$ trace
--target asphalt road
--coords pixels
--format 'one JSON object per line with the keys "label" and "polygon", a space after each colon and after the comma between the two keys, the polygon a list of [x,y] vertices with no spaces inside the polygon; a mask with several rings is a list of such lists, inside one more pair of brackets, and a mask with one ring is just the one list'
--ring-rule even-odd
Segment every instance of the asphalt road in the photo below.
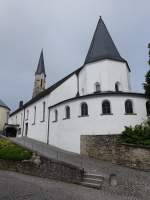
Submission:
{"label": "asphalt road", "polygon": [[51,180],[35,177],[30,176],[17,173],[4,171],[0,171],[0,200],[150,200],[150,193],[147,193],[143,194],[143,197],[137,193],[137,195],[134,190],[129,192],[124,193],[118,191],[117,188],[109,188],[107,191],[107,188],[101,190],[97,190],[89,188],[83,187],[79,185],[72,184]]}

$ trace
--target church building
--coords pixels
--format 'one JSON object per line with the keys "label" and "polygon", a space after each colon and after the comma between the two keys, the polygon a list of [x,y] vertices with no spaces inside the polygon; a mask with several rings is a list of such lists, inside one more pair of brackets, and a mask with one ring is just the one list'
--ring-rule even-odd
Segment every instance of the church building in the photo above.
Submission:
{"label": "church building", "polygon": [[98,135],[119,134],[123,131],[125,126],[134,126],[141,123],[146,120],[148,115],[150,115],[150,105],[144,94],[132,92],[130,80],[130,73],[131,71],[128,62],[123,58],[122,58],[115,45],[101,17],[97,25],[90,47],[83,65],[70,74],[45,90],[45,85],[46,77],[43,50],[41,53],[37,69],[35,73],[35,79],[32,99],[24,104],[21,103],[20,107],[10,115],[9,124],[18,125],[20,130],[17,135],[19,137],[24,136],[50,144],[69,151],[80,153],[80,135]]}

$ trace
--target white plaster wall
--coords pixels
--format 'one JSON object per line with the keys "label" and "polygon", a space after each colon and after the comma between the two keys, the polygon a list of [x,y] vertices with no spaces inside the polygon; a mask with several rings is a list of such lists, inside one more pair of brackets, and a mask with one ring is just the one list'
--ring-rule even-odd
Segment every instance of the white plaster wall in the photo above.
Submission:
{"label": "white plaster wall", "polygon": [[[25,136],[26,123],[28,123],[28,135],[26,135],[30,138],[32,138],[46,143],[47,141],[47,128],[48,110],[48,96],[47,96],[42,99],[29,106],[25,109],[25,113],[27,113],[27,109],[29,113],[28,118],[25,115],[24,128],[23,135]],[[41,120],[43,119],[43,102],[45,102],[45,121]],[[34,122],[34,108],[36,105],[36,114],[35,125]]]}
{"label": "white plaster wall", "polygon": [[21,129],[20,133],[19,135],[19,131],[17,136],[20,137],[22,136],[23,128],[24,113],[24,110],[22,110],[20,111],[14,115],[10,117],[9,116],[8,124],[19,125],[19,127],[17,128]]}
{"label": "white plaster wall", "polygon": [[[19,128],[21,128],[21,135],[17,135],[20,136],[25,136],[26,123],[28,123],[28,137],[31,138],[44,142],[47,142],[47,128],[48,110],[48,96],[45,97],[31,105],[15,114],[9,118],[9,124],[19,125]],[[45,121],[42,121],[43,117],[43,102],[45,102]],[[34,108],[36,105],[36,117],[35,124],[33,124],[34,120]],[[27,118],[27,110],[29,114]],[[24,118],[24,114],[25,112],[25,116]]]}
{"label": "white plaster wall", "polygon": [[77,92],[77,77],[75,74],[73,75],[68,79],[64,82],[57,88],[53,91],[51,93],[49,97],[49,106],[56,104],[64,100],[72,98],[76,96]]}
{"label": "white plaster wall", "polygon": [[[147,119],[146,112],[146,106],[145,108],[146,99],[141,97],[121,96],[92,96],[94,97],[80,99],[76,99],[70,102],[59,105],[50,109],[50,120],[49,143],[58,147],[71,151],[79,153],[80,151],[80,135],[87,134],[91,135],[92,134],[96,135],[99,134],[116,134],[120,133],[124,130],[124,126],[133,126],[142,122]],[[28,137],[47,143],[48,127],[48,110],[50,95],[49,95],[31,105],[26,108],[25,113],[29,110],[29,115],[28,120],[25,115],[25,118],[23,135],[25,135],[25,124],[28,123]],[[15,124],[19,124],[21,129],[23,130],[23,124],[21,114],[25,112],[22,110],[15,115],[9,118],[9,123]],[[113,115],[102,115],[102,110],[101,105],[103,100],[108,99],[111,103],[111,111]],[[133,106],[135,115],[125,115],[125,109],[124,104],[127,99],[131,99],[133,102]],[[89,117],[80,117],[80,106],[82,102],[86,102],[88,104],[89,112]],[[71,110],[71,118],[65,120],[65,106],[69,105]],[[43,104],[44,100],[46,104],[45,115],[45,121],[41,123],[43,114]],[[54,123],[54,111],[56,108],[58,111],[58,121]],[[35,124],[33,124],[34,118],[34,108],[36,105],[36,119]]]}
{"label": "white plaster wall", "polygon": [[79,75],[80,89],[80,93],[82,96],[82,91],[84,87],[84,89],[87,95],[88,94],[95,92],[95,88],[94,87],[96,82],[99,82],[101,85],[101,91],[115,91],[115,84],[116,82],[120,82],[121,84],[121,91],[128,92],[130,91],[130,84],[129,71],[126,64],[121,62],[109,60],[103,60],[101,61],[95,62],[87,65],[83,68]]}
{"label": "white plaster wall", "polygon": [[87,70],[85,66],[80,72],[79,75],[79,91],[80,95],[84,95],[87,94]]}
{"label": "white plaster wall", "polygon": [[8,123],[8,119],[9,109],[8,109],[4,107],[0,107],[0,131],[2,131],[4,127],[5,123]]}
{"label": "white plaster wall", "polygon": [[[49,143],[51,144],[70,151],[80,153],[80,135],[88,135],[94,134],[92,135],[107,134],[119,134],[124,130],[124,126],[130,126],[130,125],[134,126],[142,122],[147,119],[146,112],[145,104],[146,100],[140,97],[116,97],[112,96],[108,97],[99,97],[101,96],[92,98],[79,100],[74,101],[67,104],[60,105],[57,107],[58,113],[58,122],[52,122],[54,119],[54,110],[55,108],[51,109],[50,127],[49,138]],[[102,112],[101,107],[102,102],[105,98],[111,102],[111,107],[113,115],[101,115]],[[132,99],[133,103],[135,115],[125,115],[125,111],[124,104],[126,99]],[[78,117],[80,114],[80,106],[81,102],[87,102],[89,109],[89,117]],[[66,105],[69,105],[71,110],[71,119],[63,120],[65,114],[64,109]]]}
{"label": "white plaster wall", "polygon": [[[75,97],[77,93],[77,79],[76,75],[73,75],[63,83],[51,93],[38,101],[29,106],[25,109],[25,116],[24,131],[23,135],[25,135],[25,124],[28,123],[28,137],[41,141],[46,143],[47,141],[48,121],[47,123],[48,117],[48,107],[67,99]],[[42,122],[43,104],[44,100],[46,104],[45,113],[45,120],[46,121]],[[36,122],[37,123],[33,124],[34,116],[34,108],[36,105]],[[27,116],[27,109],[29,113],[28,121],[26,116],[26,114]]]}
{"label": "white plaster wall", "polygon": [[[47,129],[48,111],[48,107],[67,99],[75,97],[77,93],[77,76],[74,74],[51,93],[43,98],[42,98],[26,108],[18,112],[9,118],[9,124],[19,125],[19,128],[21,128],[21,135],[24,135],[25,137],[25,131],[26,123],[28,123],[28,137],[35,139],[36,139],[43,142],[47,142]],[[43,108],[43,104],[44,100],[46,104],[45,107],[45,120],[44,122],[40,122],[42,121]],[[34,108],[36,105],[36,122],[37,123],[33,124],[34,116]],[[27,110],[29,114],[28,120],[27,117]],[[24,112],[25,114],[25,119],[24,116]],[[24,119],[24,123],[23,125],[23,121]]]}

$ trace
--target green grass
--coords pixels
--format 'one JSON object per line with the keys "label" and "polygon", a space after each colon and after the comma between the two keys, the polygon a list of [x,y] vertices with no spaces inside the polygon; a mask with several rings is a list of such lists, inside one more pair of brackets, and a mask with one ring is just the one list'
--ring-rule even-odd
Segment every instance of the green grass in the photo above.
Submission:
{"label": "green grass", "polygon": [[15,144],[14,144],[8,140],[6,139],[0,139],[0,159],[7,160],[19,161],[23,160],[27,160],[31,158],[33,153],[28,150]]}

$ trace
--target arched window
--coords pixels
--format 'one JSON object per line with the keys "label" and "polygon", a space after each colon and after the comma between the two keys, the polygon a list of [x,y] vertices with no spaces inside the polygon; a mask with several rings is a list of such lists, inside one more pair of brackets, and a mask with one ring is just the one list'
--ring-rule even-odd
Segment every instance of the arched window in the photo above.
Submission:
{"label": "arched window", "polygon": [[70,119],[70,107],[68,106],[66,106],[65,111],[65,115],[66,119]]}
{"label": "arched window", "polygon": [[95,84],[95,92],[100,92],[101,90],[100,84],[101,83],[97,82]]}
{"label": "arched window", "polygon": [[121,83],[117,82],[115,84],[115,91],[118,92],[120,91],[120,84]]}
{"label": "arched window", "polygon": [[150,101],[147,101],[146,103],[146,107],[147,115],[150,116]]}
{"label": "arched window", "polygon": [[56,123],[58,120],[58,111],[56,109],[54,112],[55,117],[54,115],[55,119],[54,120]]}
{"label": "arched window", "polygon": [[125,113],[128,114],[133,114],[133,105],[131,100],[127,100],[125,103]]}
{"label": "arched window", "polygon": [[110,102],[108,100],[104,100],[102,104],[102,114],[111,114]]}
{"label": "arched window", "polygon": [[86,103],[82,103],[81,106],[81,116],[88,116],[88,105]]}

